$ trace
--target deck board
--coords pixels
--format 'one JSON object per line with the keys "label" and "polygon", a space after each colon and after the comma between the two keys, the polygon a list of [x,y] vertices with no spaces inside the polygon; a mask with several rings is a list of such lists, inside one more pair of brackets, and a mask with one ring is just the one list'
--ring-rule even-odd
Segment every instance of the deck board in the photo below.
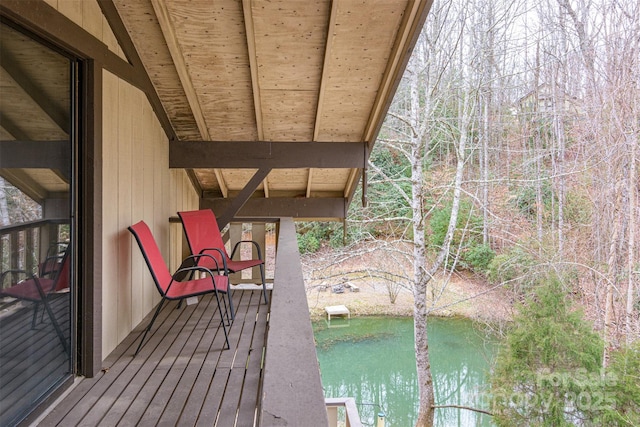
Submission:
{"label": "deck board", "polygon": [[150,315],[104,361],[105,370],[93,378],[84,379],[38,424],[42,426],[63,426],[84,425],[99,426],[134,425],[178,425],[183,426],[208,425],[233,426],[237,417],[239,426],[253,426],[262,374],[260,360],[264,348],[268,306],[261,303],[261,291],[236,291],[232,293],[237,316],[228,331],[231,348],[223,351],[224,337],[214,296],[203,296],[197,305],[176,308],[176,303],[172,302],[164,306],[150,334],[137,357],[133,357],[141,332],[150,319]]}

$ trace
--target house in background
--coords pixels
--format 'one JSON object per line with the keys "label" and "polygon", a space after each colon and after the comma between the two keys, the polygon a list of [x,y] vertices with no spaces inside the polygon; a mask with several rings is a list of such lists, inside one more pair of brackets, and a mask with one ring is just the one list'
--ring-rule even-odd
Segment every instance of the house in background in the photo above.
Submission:
{"label": "house in background", "polygon": [[[52,246],[63,240],[71,271],[67,284],[46,298],[63,331],[57,334],[41,313],[33,316],[29,302],[1,299],[0,425],[31,422],[80,378],[104,376],[105,360],[126,342],[160,299],[127,227],[141,219],[149,224],[172,270],[178,267],[187,249],[179,222],[172,221],[178,211],[213,208],[221,226],[251,222],[254,235],[264,235],[265,223],[279,223],[274,282],[268,314],[255,424],[274,425],[276,417],[297,425],[326,425],[325,409],[297,252],[293,219],[343,220],[365,170],[367,159],[431,4],[430,0],[319,0],[314,2],[294,0],[0,0],[0,177],[39,205],[42,213],[37,221],[0,225],[0,267],[3,271],[18,267],[36,272]],[[241,239],[240,225],[230,227],[230,241]]]}

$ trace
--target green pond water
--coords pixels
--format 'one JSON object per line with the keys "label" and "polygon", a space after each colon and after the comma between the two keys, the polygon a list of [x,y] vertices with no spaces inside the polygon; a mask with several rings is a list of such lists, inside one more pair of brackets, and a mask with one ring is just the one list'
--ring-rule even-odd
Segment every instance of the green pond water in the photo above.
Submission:
{"label": "green pond water", "polygon": [[[386,425],[395,427],[414,426],[417,410],[417,383],[413,331],[413,322],[411,318],[366,317],[349,319],[332,319],[330,327],[326,321],[314,322],[314,330],[324,390],[326,397],[355,397],[363,424],[373,426],[378,412],[384,412]],[[487,336],[467,319],[445,318],[431,318],[428,324],[430,358],[437,404],[452,404],[487,409],[487,374],[497,348],[497,341]],[[446,408],[436,410],[436,426],[492,426],[491,417],[472,411]]]}

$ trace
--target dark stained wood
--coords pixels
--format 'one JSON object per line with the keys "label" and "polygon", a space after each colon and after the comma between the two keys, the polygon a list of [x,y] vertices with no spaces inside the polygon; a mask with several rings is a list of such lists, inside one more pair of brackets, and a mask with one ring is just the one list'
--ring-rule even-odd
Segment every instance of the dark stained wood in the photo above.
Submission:
{"label": "dark stained wood", "polygon": [[172,141],[169,146],[169,168],[260,168],[265,167],[274,168],[339,168],[362,167],[366,164],[368,152],[366,143],[342,142],[287,142],[253,141]]}
{"label": "dark stained wood", "polygon": [[328,426],[328,421],[312,329],[310,321],[294,223],[291,218],[282,218],[280,224],[276,265],[276,273],[272,294],[269,328],[263,378],[262,405],[259,417],[261,427],[278,426]]}
{"label": "dark stained wood", "polygon": [[175,131],[171,123],[156,91],[145,69],[140,57],[112,0],[100,0],[98,3],[123,51],[132,64],[136,72],[136,81],[139,88],[144,91],[149,101],[169,140],[173,140],[177,139]]}
{"label": "dark stained wood", "polygon": [[93,59],[100,62],[106,69],[134,85],[140,86],[140,73],[130,64],[111,51],[106,45],[43,1],[3,0],[0,4],[0,13],[44,39],[49,40],[71,53],[86,59]]}
{"label": "dark stained wood", "polygon": [[[347,199],[343,198],[301,198],[250,198],[237,213],[235,217],[240,218],[254,217],[267,218],[293,217],[294,218],[329,218],[333,219],[346,217],[347,203]],[[200,200],[200,209],[211,209],[215,212],[225,212],[231,204],[233,199],[219,198],[204,198]]]}
{"label": "dark stained wood", "polygon": [[267,168],[263,167],[256,172],[243,189],[236,197],[232,199],[231,203],[228,208],[223,211],[221,215],[217,218],[218,225],[221,230],[236,216],[238,212],[268,175],[272,168]]}
{"label": "dark stained wood", "polygon": [[78,201],[80,213],[76,218],[79,235],[83,237],[77,241],[78,255],[77,264],[82,266],[78,271],[77,299],[79,306],[77,319],[79,355],[79,374],[92,378],[100,372],[103,357],[102,352],[102,209],[103,180],[102,153],[103,147],[102,134],[103,100],[102,96],[103,72],[97,61],[89,60],[81,63],[80,76],[82,87],[81,129],[80,128],[82,143],[77,145],[78,163],[79,196]]}
{"label": "dark stained wood", "polygon": [[70,155],[69,140],[63,141],[0,141],[0,168],[36,168],[57,169],[67,175],[70,171]]}
{"label": "dark stained wood", "polygon": [[[176,309],[178,303],[170,302],[162,310],[147,341],[137,356],[133,357],[142,329],[148,324],[149,316],[104,360],[104,370],[93,378],[83,379],[38,425],[45,426],[62,425],[66,426],[81,425],[104,426],[127,425],[174,425],[187,426],[200,425],[213,426],[219,417],[218,426],[235,426],[226,422],[231,419],[253,420],[258,402],[258,393],[262,372],[260,366],[248,364],[253,354],[263,354],[269,307],[261,303],[261,291],[232,291],[237,316],[230,329],[231,350],[223,350],[224,338],[215,299],[212,295],[202,297],[197,305],[186,306]],[[251,426],[251,424],[234,424],[240,427]],[[254,379],[248,382],[243,379],[248,376]]]}

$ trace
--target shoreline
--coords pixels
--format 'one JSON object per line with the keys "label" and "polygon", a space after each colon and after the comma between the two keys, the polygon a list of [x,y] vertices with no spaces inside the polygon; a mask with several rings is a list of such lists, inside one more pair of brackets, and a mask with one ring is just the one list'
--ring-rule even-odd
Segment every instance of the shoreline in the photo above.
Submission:
{"label": "shoreline", "polygon": [[[391,303],[386,287],[375,283],[358,283],[353,292],[349,286],[341,293],[335,293],[325,285],[307,287],[307,301],[312,322],[326,318],[325,306],[345,305],[349,310],[351,317],[378,316],[413,317],[414,306],[413,301],[413,294],[404,288],[398,293],[395,303]],[[431,312],[428,316],[439,317],[461,317],[488,324],[499,324],[511,320],[511,308],[506,295],[498,290],[486,291],[487,286],[477,282],[472,284],[467,280],[456,280],[449,283],[441,294],[436,305],[442,307]]]}

